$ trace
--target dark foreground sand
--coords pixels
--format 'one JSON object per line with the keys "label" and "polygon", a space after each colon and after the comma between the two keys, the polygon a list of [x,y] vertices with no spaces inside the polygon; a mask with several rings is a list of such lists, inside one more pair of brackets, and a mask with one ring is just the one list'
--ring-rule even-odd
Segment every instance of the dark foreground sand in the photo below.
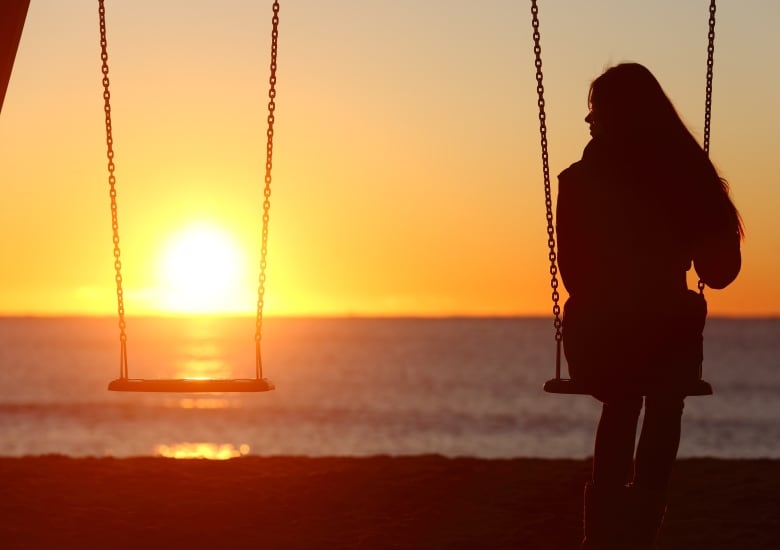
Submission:
{"label": "dark foreground sand", "polygon": [[[76,459],[50,456],[25,458],[0,458],[0,548],[163,549],[239,548],[294,549],[576,549],[580,534],[581,488],[589,473],[588,461],[518,459],[510,460],[449,459],[435,456],[351,458],[240,458],[227,461],[181,460],[158,458],[108,459]],[[667,520],[662,537],[662,549],[780,550],[780,461],[691,459],[678,462]]]}

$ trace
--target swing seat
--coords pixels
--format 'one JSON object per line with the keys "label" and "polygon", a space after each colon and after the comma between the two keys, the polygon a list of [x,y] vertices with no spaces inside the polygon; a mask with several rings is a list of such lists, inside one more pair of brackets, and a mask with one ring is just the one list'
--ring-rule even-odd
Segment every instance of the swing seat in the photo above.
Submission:
{"label": "swing seat", "polygon": [[[544,385],[544,391],[549,393],[564,394],[571,394],[588,395],[592,393],[583,383],[572,379],[553,378],[547,381]],[[697,379],[689,384],[684,388],[685,395],[690,396],[699,396],[712,395],[713,391],[712,386],[707,382],[701,379]]]}
{"label": "swing seat", "polygon": [[275,389],[275,385],[269,380],[265,378],[243,379],[141,379],[119,378],[110,382],[107,389],[111,391],[136,392],[198,393],[237,392],[263,392]]}

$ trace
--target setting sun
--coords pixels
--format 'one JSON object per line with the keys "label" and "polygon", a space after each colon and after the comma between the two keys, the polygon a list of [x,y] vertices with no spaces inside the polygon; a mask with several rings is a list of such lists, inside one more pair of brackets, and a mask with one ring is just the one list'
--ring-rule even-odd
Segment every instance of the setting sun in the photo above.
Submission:
{"label": "setting sun", "polygon": [[247,290],[245,286],[247,263],[245,256],[229,233],[214,224],[198,221],[183,228],[174,234],[164,243],[158,264],[160,281],[163,293],[160,299],[162,310],[179,313],[226,313],[247,308]]}

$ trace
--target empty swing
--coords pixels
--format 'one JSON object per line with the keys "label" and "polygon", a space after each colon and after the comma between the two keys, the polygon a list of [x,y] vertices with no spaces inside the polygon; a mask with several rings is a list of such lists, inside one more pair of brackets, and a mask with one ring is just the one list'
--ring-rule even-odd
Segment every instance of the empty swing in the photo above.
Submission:
{"label": "empty swing", "polygon": [[120,368],[119,377],[109,383],[108,389],[112,391],[144,392],[259,392],[272,390],[276,387],[270,380],[263,378],[261,349],[269,214],[270,205],[272,160],[275,112],[278,23],[279,2],[275,0],[273,6],[271,53],[268,102],[265,178],[257,308],[255,326],[255,378],[237,379],[138,379],[129,377],[125,312],[123,294],[117,211],[117,199],[112,130],[105,14],[104,0],[98,0],[99,9],[100,37],[107,152],[113,238],[113,248],[120,342]]}
{"label": "empty swing", "polygon": [[[560,301],[555,231],[553,221],[553,206],[551,190],[547,133],[538,10],[537,0],[531,0],[531,8],[535,61],[538,100],[540,140],[545,198],[547,228],[552,295],[556,347],[555,360],[555,377],[547,381],[543,388],[548,393],[589,395],[591,391],[583,382],[569,378],[562,378],[561,372],[562,325]],[[705,105],[705,120],[703,142],[703,150],[709,155],[712,86],[715,24],[716,0],[710,0]],[[711,385],[702,379],[701,365],[699,365],[698,379],[691,381],[685,389],[686,396],[709,395],[713,393]],[[703,294],[705,284],[699,279],[698,286],[699,292]]]}

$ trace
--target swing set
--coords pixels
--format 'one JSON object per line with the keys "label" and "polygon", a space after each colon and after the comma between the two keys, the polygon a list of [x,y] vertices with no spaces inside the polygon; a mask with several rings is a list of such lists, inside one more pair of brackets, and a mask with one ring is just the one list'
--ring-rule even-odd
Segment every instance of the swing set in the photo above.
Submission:
{"label": "swing set", "polygon": [[[119,377],[109,383],[108,390],[128,392],[258,392],[273,390],[275,385],[263,376],[262,351],[262,335],[268,231],[273,159],[273,146],[275,111],[279,1],[275,0],[272,5],[271,55],[268,98],[266,157],[262,210],[262,226],[257,305],[255,323],[255,377],[243,379],[139,379],[129,377],[127,342],[119,229],[111,112],[105,0],[98,0],[106,139],[106,147],[116,290],[120,346]],[[555,359],[555,376],[544,384],[544,390],[551,393],[574,394],[590,394],[589,390],[575,380],[563,378],[561,372],[562,327],[555,233],[553,219],[553,203],[551,189],[542,64],[538,1],[530,0],[533,34],[538,102],[538,113],[545,200],[552,295],[556,350]],[[1,109],[30,0],[11,0],[4,3],[0,20],[0,99]],[[709,7],[709,28],[708,37],[703,150],[709,154],[715,27],[716,0],[711,0]],[[687,395],[707,395],[713,393],[710,384],[701,379],[701,366],[698,378],[687,389]],[[699,280],[699,291],[703,293],[704,284]]]}
{"label": "swing set", "polygon": [[255,328],[255,378],[233,379],[147,379],[129,378],[127,342],[120,243],[118,228],[117,200],[110,99],[110,87],[107,42],[105,0],[98,0],[104,103],[108,176],[113,236],[113,248],[118,316],[118,325],[120,333],[120,362],[119,377],[109,383],[108,389],[113,391],[185,393],[204,392],[260,392],[273,390],[275,386],[271,381],[263,377],[263,371],[261,347],[267,258],[267,247],[272,176],[276,86],[279,10],[279,1],[273,1],[270,73],[269,79],[266,156],[262,211],[261,248]]}
{"label": "swing set", "polygon": [[[549,393],[590,395],[592,391],[577,380],[562,378],[561,372],[562,324],[561,314],[555,233],[553,219],[553,204],[551,190],[545,106],[538,10],[537,0],[531,0],[531,9],[538,99],[538,113],[546,211],[547,228],[552,295],[556,347],[555,360],[555,376],[544,384],[544,390]],[[709,5],[707,61],[705,100],[705,119],[703,145],[704,152],[709,155],[715,29],[716,0],[711,0]],[[702,379],[702,368],[699,364],[699,377],[684,388],[685,394],[690,396],[709,395],[713,393],[711,385]],[[699,292],[703,294],[705,284],[699,279],[698,284]]]}

